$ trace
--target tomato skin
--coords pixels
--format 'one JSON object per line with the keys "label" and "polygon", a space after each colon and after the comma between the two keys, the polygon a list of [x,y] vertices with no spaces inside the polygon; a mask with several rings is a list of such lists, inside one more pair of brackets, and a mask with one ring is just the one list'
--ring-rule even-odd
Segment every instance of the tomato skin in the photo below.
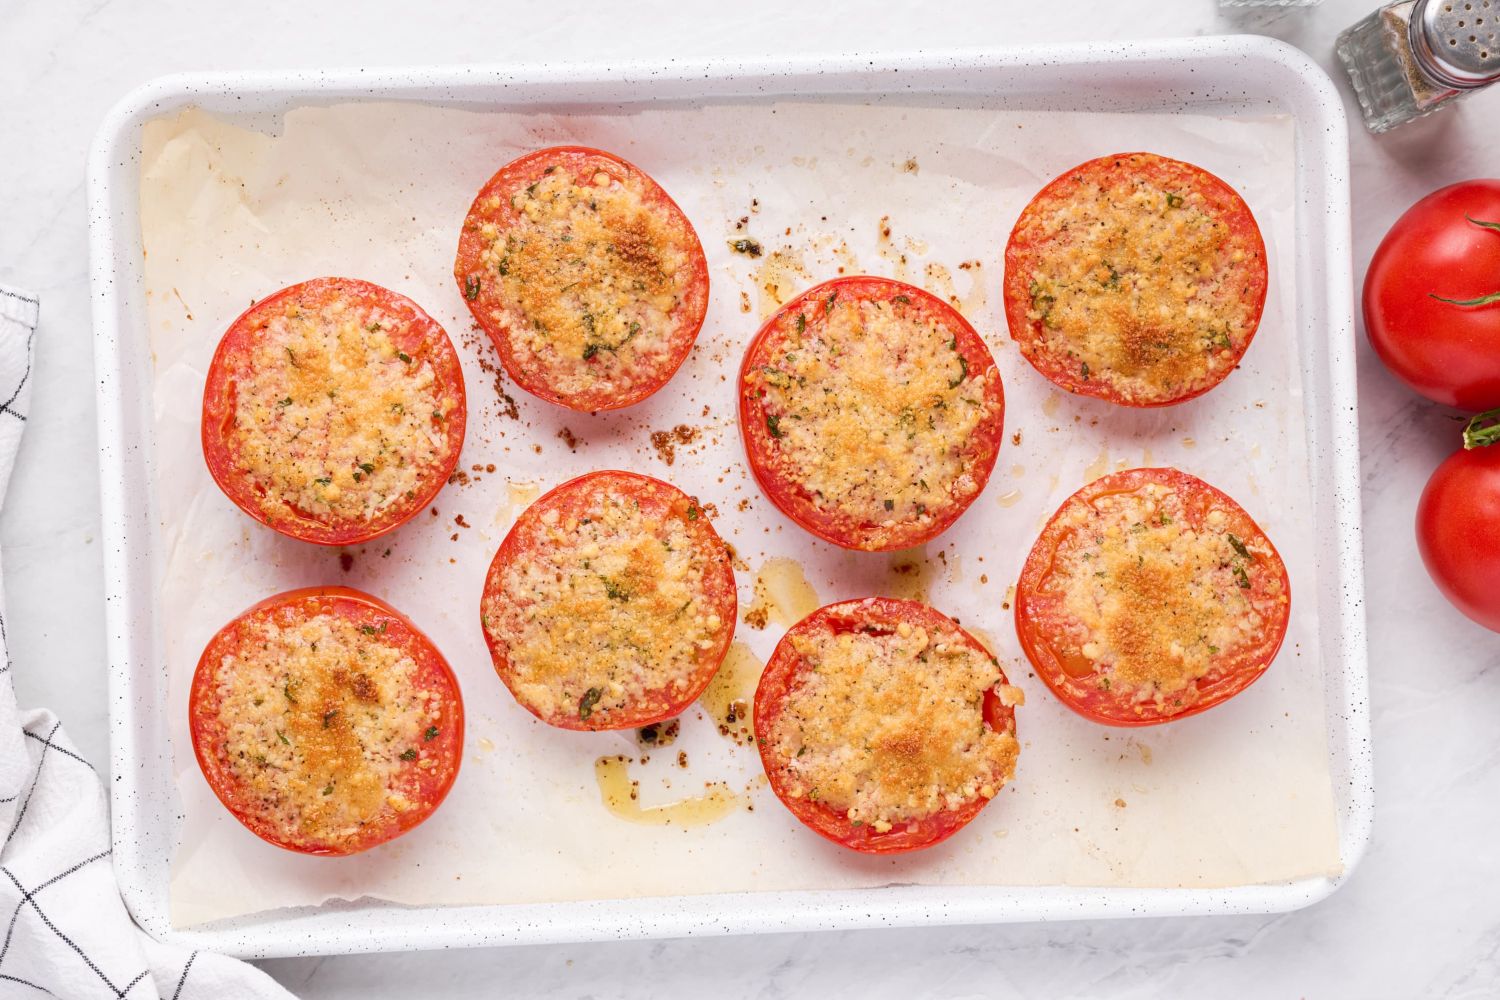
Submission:
{"label": "tomato skin", "polygon": [[[709,296],[709,276],[706,258],[691,221],[667,192],[645,171],[613,153],[587,146],[556,146],[533,151],[507,163],[481,188],[470,208],[461,233],[454,268],[457,285],[475,319],[490,337],[510,378],[524,390],[548,402],[580,412],[591,413],[628,407],[649,397],[670,381],[689,355],[704,322]],[[509,207],[509,195],[553,168],[563,168],[579,177],[590,176],[596,171],[634,176],[642,181],[649,200],[678,219],[692,237],[689,284],[683,298],[681,320],[673,331],[674,349],[667,363],[627,394],[601,389],[566,395],[553,388],[545,373],[528,370],[520,361],[506,328],[498,326],[487,310],[495,300],[491,282],[482,282],[473,298],[467,292],[467,282],[485,273],[480,261],[485,247],[478,223],[491,220],[503,225],[514,213]],[[503,202],[499,216],[492,220],[481,203],[498,194]]]}
{"label": "tomato skin", "polygon": [[[211,361],[205,384],[200,431],[205,462],[216,484],[235,505],[255,520],[288,537],[318,545],[344,546],[364,543],[396,529],[428,505],[444,485],[458,462],[466,432],[466,390],[458,356],[442,327],[410,299],[384,287],[356,279],[324,277],[293,284],[253,304],[230,325],[219,344]],[[269,511],[261,505],[258,485],[237,469],[230,438],[235,419],[236,379],[248,359],[261,317],[291,298],[316,301],[337,296],[370,301],[405,319],[405,325],[389,332],[412,357],[425,357],[433,367],[435,376],[457,403],[444,422],[445,455],[413,498],[392,504],[381,517],[367,521],[314,517],[288,504]]]}
{"label": "tomato skin", "polygon": [[[352,588],[333,586],[296,589],[269,597],[248,608],[220,630],[206,646],[195,671],[189,695],[189,730],[199,768],[216,797],[248,830],[270,844],[297,853],[327,857],[341,857],[363,852],[402,835],[426,820],[441,804],[455,782],[461,762],[464,734],[464,706],[456,677],[438,649],[408,618],[381,599]],[[389,641],[403,645],[418,665],[418,680],[426,689],[441,689],[445,705],[437,736],[426,745],[445,765],[415,772],[420,780],[413,808],[382,826],[369,828],[364,837],[335,844],[293,839],[288,833],[262,822],[243,802],[231,770],[212,751],[221,736],[221,726],[214,716],[216,705],[213,679],[218,657],[234,646],[238,630],[264,612],[279,611],[284,618],[310,617],[327,611],[382,631]]]}
{"label": "tomato skin", "polygon": [[1469,618],[1493,631],[1500,632],[1500,446],[1493,445],[1455,452],[1438,467],[1424,489],[1417,508],[1416,531],[1419,552],[1434,583],[1447,599]]}
{"label": "tomato skin", "polygon": [[[969,507],[989,482],[1004,435],[1004,391],[993,357],[980,335],[955,308],[925,290],[890,279],[868,276],[845,276],[818,284],[787,301],[760,329],[747,347],[739,375],[739,426],[750,470],[764,493],[783,514],[813,535],[844,548],[865,551],[890,551],[919,546],[946,531]],[[995,407],[995,418],[976,428],[964,451],[976,487],[967,497],[957,498],[934,513],[931,525],[901,524],[884,532],[878,541],[871,541],[873,527],[841,512],[820,507],[800,482],[787,475],[777,459],[778,449],[769,431],[764,406],[748,385],[751,371],[766,361],[784,327],[805,310],[815,314],[821,311],[812,307],[837,294],[839,303],[902,296],[929,315],[939,317],[951,333],[971,378],[988,378],[989,396]]]}
{"label": "tomato skin", "polygon": [[[942,613],[920,602],[878,596],[840,602],[818,609],[791,628],[776,647],[763,672],[755,694],[753,716],[758,750],[773,792],[795,817],[815,832],[834,843],[862,853],[886,855],[904,853],[936,845],[967,825],[992,800],[979,796],[957,808],[946,809],[919,820],[909,821],[884,833],[877,833],[870,824],[856,826],[845,815],[824,803],[786,794],[782,764],[772,754],[771,731],[805,665],[790,641],[795,633],[830,626],[836,631],[857,631],[868,625],[895,627],[900,621],[931,629],[955,627],[973,648],[990,655],[980,642]],[[985,693],[982,712],[986,724],[995,731],[1016,732],[1014,707],[1003,705],[993,687]],[[997,684],[1009,683],[1003,671]]]}
{"label": "tomato skin", "polygon": [[1500,292],[1500,232],[1466,220],[1500,223],[1500,179],[1478,179],[1447,186],[1418,201],[1397,220],[1375,251],[1364,281],[1362,303],[1364,322],[1371,345],[1387,368],[1416,392],[1436,402],[1475,412],[1500,406],[1500,302],[1468,307],[1438,301],[1433,295],[1467,301]]}
{"label": "tomato skin", "polygon": [[[1069,393],[1094,397],[1123,406],[1138,408],[1166,407],[1191,400],[1215,388],[1236,367],[1253,340],[1263,313],[1269,278],[1263,235],[1246,202],[1230,184],[1200,166],[1150,153],[1117,153],[1088,161],[1058,175],[1033,197],[1012,231],[1004,251],[1005,268],[1002,292],[1008,327],[1027,361],[1042,375]],[[1231,240],[1250,251],[1250,258],[1234,277],[1243,295],[1255,304],[1246,339],[1236,346],[1235,364],[1226,366],[1211,382],[1157,398],[1128,397],[1105,379],[1085,378],[1079,367],[1043,347],[1043,323],[1029,319],[1031,304],[1029,286],[1034,259],[1043,247],[1022,237],[1024,220],[1053,201],[1067,201],[1076,187],[1108,178],[1120,169],[1161,185],[1199,194],[1229,230]]]}
{"label": "tomato skin", "polygon": [[[1285,565],[1263,531],[1234,500],[1201,479],[1172,468],[1139,468],[1108,474],[1086,485],[1064,502],[1049,520],[1027,558],[1018,581],[1014,612],[1018,640],[1037,673],[1062,703],[1093,722],[1124,727],[1156,725],[1198,714],[1226,701],[1258,680],[1274,659],[1284,639],[1290,617],[1290,584]],[[1150,483],[1164,484],[1191,502],[1190,522],[1196,529],[1212,504],[1230,515],[1230,524],[1251,548],[1268,553],[1268,572],[1257,572],[1253,594],[1277,593],[1285,596],[1277,620],[1268,622],[1254,644],[1233,656],[1218,656],[1208,672],[1185,692],[1186,703],[1180,706],[1156,705],[1154,701],[1134,702],[1097,686],[1090,675],[1080,678],[1069,674],[1050,637],[1059,628],[1049,620],[1057,613],[1045,591],[1055,556],[1068,531],[1062,519],[1075,503],[1090,503],[1098,496],[1138,491]]]}
{"label": "tomato skin", "polygon": [[[690,707],[707,687],[727,653],[733,637],[738,611],[736,585],[728,551],[698,502],[667,482],[632,472],[601,469],[564,482],[533,502],[516,520],[494,556],[488,569],[480,606],[480,625],[497,674],[520,706],[543,722],[558,728],[577,731],[605,731],[637,728],[673,719]],[[562,514],[587,509],[594,495],[605,488],[633,495],[645,506],[666,507],[666,516],[687,517],[716,573],[706,574],[704,598],[725,625],[713,647],[703,651],[689,682],[679,696],[663,689],[646,692],[628,711],[596,712],[583,720],[575,710],[546,715],[516,696],[516,679],[504,646],[495,639],[485,621],[485,606],[500,589],[499,576],[508,564],[526,558],[530,551],[524,538],[523,523],[540,517],[546,511],[555,510]],[[701,511],[695,516],[687,515],[689,507]]]}

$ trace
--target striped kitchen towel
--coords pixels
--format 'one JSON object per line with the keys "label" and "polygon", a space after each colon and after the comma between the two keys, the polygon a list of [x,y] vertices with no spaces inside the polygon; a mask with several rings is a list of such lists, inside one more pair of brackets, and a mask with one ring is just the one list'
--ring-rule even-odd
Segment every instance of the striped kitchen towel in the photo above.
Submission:
{"label": "striped kitchen towel", "polygon": [[[47,663],[13,663],[9,654],[4,609],[0,603],[0,838],[0,998],[49,996],[75,1000],[150,1000],[157,997],[184,1000],[287,998],[291,996],[265,974],[245,963],[214,954],[190,953],[158,943],[137,928],[122,901],[114,877],[107,805],[99,774],[73,747],[55,716],[44,710],[20,711],[11,682],[11,670],[52,668]],[[37,298],[0,285],[0,499],[4,494],[28,415],[34,340],[39,312]],[[103,684],[103,664],[92,677]]]}

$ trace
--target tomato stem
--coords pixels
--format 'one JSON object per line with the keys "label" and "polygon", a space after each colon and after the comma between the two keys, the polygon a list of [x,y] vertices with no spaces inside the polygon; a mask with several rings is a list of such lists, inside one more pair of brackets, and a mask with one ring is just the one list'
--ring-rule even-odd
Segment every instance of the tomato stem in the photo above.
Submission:
{"label": "tomato stem", "polygon": [[1468,450],[1488,446],[1500,441],[1500,409],[1494,409],[1477,414],[1468,421],[1463,433],[1464,449]]}
{"label": "tomato stem", "polygon": [[1465,217],[1468,222],[1481,227],[1500,231],[1500,222],[1492,221],[1477,220],[1466,214]]}
{"label": "tomato stem", "polygon": [[1500,302],[1500,290],[1474,299],[1462,300],[1442,297],[1434,293],[1429,293],[1430,297],[1442,302],[1465,307],[1480,306]]}

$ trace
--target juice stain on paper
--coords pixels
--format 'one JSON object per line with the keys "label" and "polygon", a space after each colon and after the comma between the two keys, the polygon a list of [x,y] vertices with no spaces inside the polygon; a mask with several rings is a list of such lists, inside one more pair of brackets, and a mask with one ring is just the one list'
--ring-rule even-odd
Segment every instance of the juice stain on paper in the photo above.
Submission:
{"label": "juice stain on paper", "polygon": [[737,641],[732,643],[720,667],[698,700],[722,736],[732,739],[736,743],[754,743],[752,712],[755,692],[765,666],[745,643]]}
{"label": "juice stain on paper", "polygon": [[639,782],[630,778],[628,767],[630,758],[622,755],[610,755],[596,759],[595,774],[603,805],[617,818],[638,824],[690,827],[708,825],[724,818],[742,805],[742,797],[722,782],[708,783],[706,794],[659,806],[643,807],[639,802]]}
{"label": "juice stain on paper", "polygon": [[789,627],[817,609],[821,604],[816,591],[807,581],[803,567],[793,559],[782,557],[771,557],[764,562],[755,579],[753,600],[743,615],[744,622],[753,628],[762,629],[771,623]]}

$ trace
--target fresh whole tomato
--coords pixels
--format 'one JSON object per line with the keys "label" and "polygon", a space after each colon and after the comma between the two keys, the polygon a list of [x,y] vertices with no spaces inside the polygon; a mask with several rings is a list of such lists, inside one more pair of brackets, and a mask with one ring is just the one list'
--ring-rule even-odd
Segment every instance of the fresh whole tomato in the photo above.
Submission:
{"label": "fresh whole tomato", "polygon": [[1370,342],[1385,365],[1412,389],[1437,402],[1473,411],[1500,407],[1500,179],[1478,179],[1451,185],[1424,197],[1400,217],[1377,248],[1367,273],[1363,291],[1363,315]]}
{"label": "fresh whole tomato", "polygon": [[1464,434],[1465,447],[1442,462],[1430,479],[1419,502],[1416,523],[1418,547],[1429,574],[1444,596],[1468,617],[1494,631],[1500,631],[1500,443],[1500,409],[1482,414],[1471,420]]}

